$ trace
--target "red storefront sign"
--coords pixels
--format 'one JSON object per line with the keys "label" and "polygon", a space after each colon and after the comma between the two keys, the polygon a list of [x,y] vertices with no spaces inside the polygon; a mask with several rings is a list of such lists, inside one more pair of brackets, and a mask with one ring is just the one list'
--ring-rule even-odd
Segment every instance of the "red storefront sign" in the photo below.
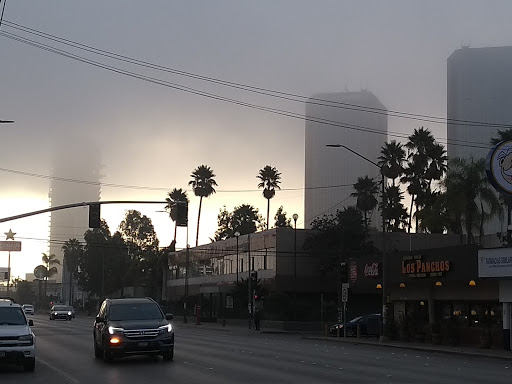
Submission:
{"label": "red storefront sign", "polygon": [[375,278],[380,276],[379,263],[373,263],[369,264],[365,264],[364,271],[364,276],[368,278]]}

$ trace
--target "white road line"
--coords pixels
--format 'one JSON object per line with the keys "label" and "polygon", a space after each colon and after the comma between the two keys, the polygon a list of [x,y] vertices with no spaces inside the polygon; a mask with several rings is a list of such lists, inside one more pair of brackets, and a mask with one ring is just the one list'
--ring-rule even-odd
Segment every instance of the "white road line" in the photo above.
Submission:
{"label": "white road line", "polygon": [[57,373],[62,376],[68,381],[75,384],[80,384],[79,380],[71,376],[60,369],[45,361],[40,359],[41,358],[36,358],[37,361],[42,364],[46,366]]}
{"label": "white road line", "polygon": [[203,369],[212,370],[213,370],[213,368],[195,364],[187,362],[188,361],[184,361],[184,365],[185,364],[195,367]]}

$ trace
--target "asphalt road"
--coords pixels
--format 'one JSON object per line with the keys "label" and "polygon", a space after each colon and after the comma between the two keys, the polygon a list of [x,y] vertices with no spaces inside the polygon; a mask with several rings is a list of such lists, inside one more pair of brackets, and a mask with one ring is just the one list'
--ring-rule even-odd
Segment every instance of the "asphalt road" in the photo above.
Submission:
{"label": "asphalt road", "polygon": [[37,354],[36,369],[34,373],[26,373],[14,366],[0,366],[0,380],[1,384],[38,383],[101,383],[124,384],[150,382],[199,383],[203,384],[218,383],[371,383],[510,383],[512,379],[512,362],[480,358],[474,358],[383,347],[304,339],[300,335],[286,334],[267,334],[240,328],[210,330],[182,324],[176,320],[175,358],[173,362],[139,356],[117,360],[110,364],[106,364],[94,358],[92,343],[92,319],[79,317],[71,321],[51,321],[46,317],[37,315],[33,317],[35,325],[33,329],[37,337]]}

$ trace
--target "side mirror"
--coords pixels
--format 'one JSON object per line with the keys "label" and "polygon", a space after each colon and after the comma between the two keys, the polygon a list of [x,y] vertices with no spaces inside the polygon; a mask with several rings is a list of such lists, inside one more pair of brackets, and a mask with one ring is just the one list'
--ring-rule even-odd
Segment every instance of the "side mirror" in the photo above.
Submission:
{"label": "side mirror", "polygon": [[104,318],[99,316],[96,316],[95,320],[97,323],[101,323],[104,322]]}
{"label": "side mirror", "polygon": [[166,320],[172,320],[174,316],[172,315],[174,314],[167,313],[165,316]]}
{"label": "side mirror", "polygon": [[30,326],[34,326],[33,320],[31,318],[28,322],[29,327]]}

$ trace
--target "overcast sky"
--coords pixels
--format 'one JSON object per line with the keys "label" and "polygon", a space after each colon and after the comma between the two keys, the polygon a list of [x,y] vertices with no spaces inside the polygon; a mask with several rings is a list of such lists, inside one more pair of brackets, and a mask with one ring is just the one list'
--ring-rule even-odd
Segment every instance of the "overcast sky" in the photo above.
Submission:
{"label": "overcast sky", "polygon": [[[174,69],[223,80],[307,96],[315,93],[368,90],[374,93],[388,109],[437,116],[446,115],[446,59],[454,50],[468,44],[474,47],[512,45],[512,1],[374,1],[310,0],[206,1],[134,0],[47,1],[7,0],[1,31],[62,49],[90,60],[177,85],[255,105],[303,113],[303,105],[117,61],[75,49],[14,28],[16,24],[96,48]],[[16,41],[0,35],[0,119],[13,119],[15,124],[0,124],[0,218],[48,207],[48,179],[53,152],[73,157],[73,149],[85,136],[98,143],[102,151],[102,182],[152,188],[148,189],[102,187],[102,200],[163,200],[173,187],[186,188],[193,168],[205,163],[217,174],[218,193],[203,202],[199,243],[208,243],[216,229],[216,215],[224,204],[230,212],[237,204],[249,203],[266,216],[266,201],[257,189],[257,171],[269,163],[282,173],[282,189],[271,202],[271,216],[281,204],[289,216],[299,213],[298,227],[303,227],[304,141],[304,121],[195,95],[103,69]],[[47,214],[0,224],[0,233],[12,229],[23,242],[23,252],[12,257],[13,275],[22,277],[40,263],[41,252],[47,252],[48,218]],[[169,245],[173,226],[160,206],[110,206],[102,212],[112,230],[116,230],[127,209],[138,209],[152,218],[162,245]],[[409,134],[420,122],[390,118],[388,131]],[[198,199],[191,194],[189,244],[194,244]],[[446,139],[445,125],[425,124],[442,143]],[[7,255],[0,255],[0,266],[7,266]],[[177,246],[185,247],[186,241],[182,233]],[[12,171],[39,175],[26,176]]]}

